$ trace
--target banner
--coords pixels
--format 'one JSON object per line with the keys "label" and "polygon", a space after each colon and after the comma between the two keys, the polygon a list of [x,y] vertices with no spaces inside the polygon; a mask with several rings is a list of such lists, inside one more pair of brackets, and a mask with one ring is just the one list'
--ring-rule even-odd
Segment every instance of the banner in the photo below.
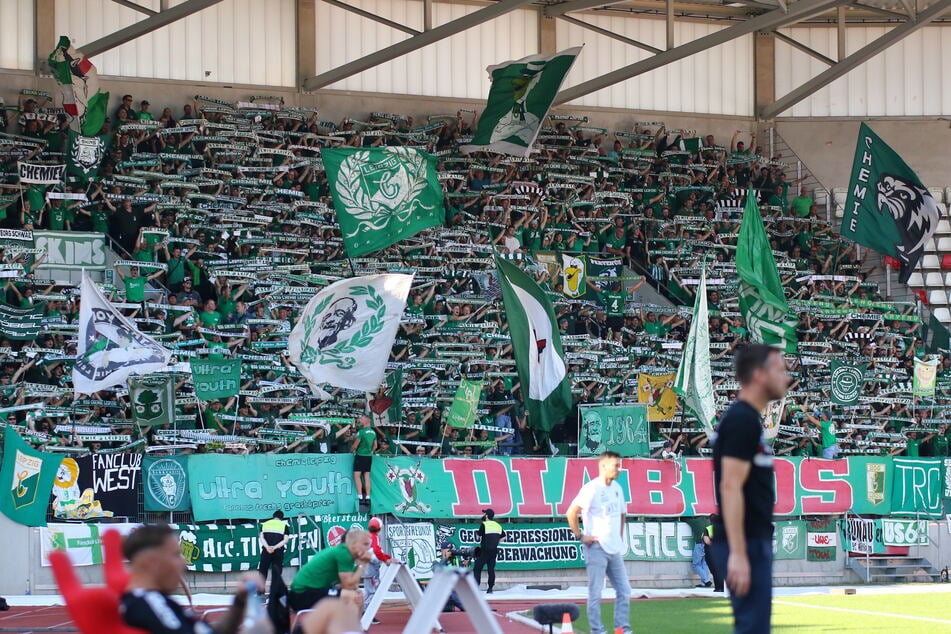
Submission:
{"label": "banner", "polygon": [[831,362],[831,399],[833,403],[844,406],[853,405],[857,403],[863,387],[866,366],[836,361]]}
{"label": "banner", "polygon": [[781,560],[806,560],[806,522],[797,520],[774,521],[773,546],[774,559]]}
{"label": "banner", "polygon": [[676,379],[676,374],[654,375],[638,374],[638,402],[648,404],[648,420],[652,422],[671,420],[676,413],[677,403],[677,397],[674,387]]}
{"label": "banner", "polygon": [[73,130],[69,130],[66,155],[67,159],[67,173],[72,177],[82,182],[87,182],[92,179],[98,177],[101,163],[111,143],[112,135],[85,136]]}
{"label": "banner", "polygon": [[161,426],[171,426],[175,420],[175,377],[171,375],[152,375],[141,377],[130,377],[128,381],[129,391],[129,399],[133,421],[140,427]]}
{"label": "banner", "polygon": [[389,553],[396,559],[405,563],[416,579],[426,579],[432,576],[433,567],[440,554],[436,540],[436,529],[433,523],[429,522],[419,523],[391,523],[386,525],[386,542]]}
{"label": "banner", "polygon": [[701,275],[688,337],[677,372],[674,388],[675,393],[683,399],[684,409],[694,417],[708,436],[712,436],[716,419],[716,406],[713,388],[710,358],[710,341],[706,278],[705,267]]}
{"label": "banner", "polygon": [[323,544],[330,547],[338,545],[343,542],[344,537],[347,531],[354,529],[366,530],[368,526],[369,515],[362,513],[350,513],[346,514],[326,514],[319,516],[320,523],[322,534]]}
{"label": "banner", "polygon": [[[596,458],[562,458],[498,457],[485,459],[392,457],[375,458],[371,472],[373,491],[371,511],[415,518],[479,517],[483,508],[493,508],[499,517],[562,517],[582,485],[598,474]],[[776,504],[773,512],[779,517],[838,515],[846,513],[889,515],[893,509],[917,508],[924,513],[925,501],[942,500],[944,481],[936,475],[943,469],[941,459],[895,459],[886,456],[820,460],[792,457],[777,457],[774,462],[776,478]],[[618,482],[626,494],[628,515],[650,517],[680,517],[701,516],[716,512],[713,490],[712,460],[705,458],[683,458],[675,460],[624,458]]]}
{"label": "banner", "polygon": [[145,456],[143,461],[144,507],[145,511],[159,511],[163,512],[178,511],[189,511],[191,507],[188,483],[187,456],[165,456],[161,457]]}
{"label": "banner", "polygon": [[[187,564],[187,569],[196,572],[232,572],[257,570],[260,558],[260,525],[251,523],[233,525],[229,524],[171,525],[178,533],[180,547]],[[285,547],[284,566],[299,566],[308,561],[322,548],[321,526],[317,518],[304,516],[290,517],[287,521],[291,536]]]}
{"label": "banner", "polygon": [[26,184],[57,185],[62,182],[66,166],[65,164],[59,165],[43,165],[31,164],[17,161],[19,179],[21,183]]}
{"label": "banner", "polygon": [[63,515],[57,512],[56,516],[72,519],[91,519],[95,517],[137,517],[139,513],[138,508],[138,492],[141,485],[141,476],[142,454],[131,452],[109,453],[96,453],[74,459],[78,469],[76,484],[82,492],[78,506],[67,503],[62,507]]}
{"label": "banner", "polygon": [[611,283],[612,279],[621,277],[624,269],[623,262],[619,259],[600,259],[589,255],[586,260],[588,277],[599,289],[603,290]]}
{"label": "banner", "polygon": [[868,519],[853,517],[846,517],[841,522],[841,533],[843,550],[851,553],[877,555],[903,556],[908,554],[910,545],[925,545],[929,544],[928,529],[928,520],[876,518]]}
{"label": "banner", "polygon": [[933,359],[926,361],[916,358],[914,360],[913,383],[912,394],[916,397],[934,398],[936,388],[937,370],[939,363],[939,359]]}
{"label": "banner", "polygon": [[12,427],[6,425],[4,433],[3,461],[0,470],[0,480],[3,484],[3,491],[0,495],[0,511],[14,522],[28,526],[45,526],[50,492],[55,480],[60,476],[59,468],[62,460],[60,456],[37,451],[24,441]]}
{"label": "banner", "polygon": [[549,56],[535,55],[487,67],[491,80],[490,91],[475,134],[470,145],[461,145],[461,152],[489,151],[527,157],[566,75],[580,52],[582,47],[574,47]]}
{"label": "banner", "polygon": [[573,299],[582,298],[586,294],[587,288],[586,267],[584,255],[578,255],[562,254],[562,272],[563,292],[565,296]]}
{"label": "banner", "polygon": [[46,258],[38,268],[43,269],[55,269],[100,271],[108,268],[106,240],[104,234],[92,232],[84,232],[34,231],[33,235],[36,248],[46,251]]}
{"label": "banner", "polygon": [[482,390],[482,383],[480,382],[462,379],[456,393],[446,420],[448,425],[457,428],[467,428],[472,425],[476,417]]}
{"label": "banner", "polygon": [[901,264],[899,281],[904,284],[917,266],[925,247],[931,240],[941,216],[935,200],[914,172],[894,150],[871,130],[866,124],[861,123],[840,231],[841,235],[885,255],[898,259]]}
{"label": "banner", "polygon": [[384,147],[370,149],[348,148],[323,148],[320,155],[324,165],[345,248],[349,257],[357,257],[380,250],[429,228],[445,223],[444,193],[436,172],[436,157],[411,147]]}
{"label": "banner", "polygon": [[0,303],[0,335],[12,341],[32,341],[36,339],[43,327],[46,307],[45,303],[36,303],[31,308],[21,309],[13,308]]}
{"label": "banner", "polygon": [[112,523],[106,524],[86,523],[51,523],[46,527],[40,529],[41,566],[50,567],[49,555],[56,550],[66,551],[73,566],[82,566],[99,565],[103,563],[104,558],[101,539],[101,534],[107,530],[116,530],[123,536],[127,535],[140,524],[133,523]]}
{"label": "banner", "polygon": [[647,417],[647,405],[599,405],[579,407],[580,428],[578,439],[578,457],[598,456],[605,451],[614,451],[623,457],[650,456],[649,429]]}
{"label": "banner", "polygon": [[349,454],[256,454],[244,456],[220,454],[190,455],[188,462],[188,484],[195,521],[238,518],[268,518],[278,509],[289,515],[304,513],[352,513],[356,508],[355,490],[353,484],[353,456]]}
{"label": "banner", "polygon": [[189,360],[196,398],[205,401],[231,397],[237,395],[241,386],[241,359],[201,359],[194,357]]}
{"label": "banner", "polygon": [[838,547],[838,539],[835,519],[821,519],[807,522],[807,561],[819,562],[826,561],[835,561]]}
{"label": "banner", "polygon": [[61,89],[63,107],[69,115],[78,119],[83,133],[88,135],[97,134],[105,123],[109,93],[100,91],[97,69],[85,55],[73,47],[68,37],[60,36],[56,48],[48,55],[48,62],[53,75]]}
{"label": "banner", "polygon": [[399,368],[391,371],[387,374],[384,385],[375,393],[367,393],[367,408],[374,427],[402,424],[402,403],[403,369]]}
{"label": "banner", "polygon": [[895,457],[893,461],[894,476],[891,494],[891,514],[905,514],[935,518],[941,518],[943,510],[944,471],[941,459],[920,459]]}

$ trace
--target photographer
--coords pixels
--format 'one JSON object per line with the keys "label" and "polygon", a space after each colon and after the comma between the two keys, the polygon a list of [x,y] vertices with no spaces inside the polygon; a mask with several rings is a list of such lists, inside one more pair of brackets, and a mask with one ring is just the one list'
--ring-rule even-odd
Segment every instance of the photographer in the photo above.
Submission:
{"label": "photographer", "polygon": [[[434,571],[439,568],[454,567],[466,567],[468,562],[469,553],[465,551],[455,550],[450,542],[442,542],[439,557],[434,564]],[[465,611],[457,592],[453,589],[443,609],[444,612]]]}
{"label": "photographer", "polygon": [[498,553],[498,545],[505,536],[505,531],[499,523],[494,520],[495,514],[493,509],[484,509],[481,524],[477,533],[481,539],[480,547],[477,553],[473,569],[476,585],[480,587],[483,566],[488,568],[488,581],[487,592],[492,594],[495,583],[495,569]]}

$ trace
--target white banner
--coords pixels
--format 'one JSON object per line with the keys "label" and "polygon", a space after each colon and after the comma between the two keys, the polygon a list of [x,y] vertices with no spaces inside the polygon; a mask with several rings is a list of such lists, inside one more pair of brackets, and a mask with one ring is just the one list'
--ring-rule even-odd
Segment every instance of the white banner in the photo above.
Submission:
{"label": "white banner", "polygon": [[26,184],[37,184],[52,185],[62,183],[66,165],[41,165],[17,162],[19,178],[20,182]]}
{"label": "white banner", "polygon": [[111,529],[118,530],[122,535],[126,535],[139,525],[134,523],[87,524],[67,523],[52,523],[40,529],[41,566],[50,566],[48,558],[50,553],[56,550],[65,550],[74,566],[85,566],[103,564],[103,557],[101,541],[101,533]]}
{"label": "white banner", "polygon": [[838,545],[838,537],[835,532],[819,533],[809,532],[807,535],[807,547],[834,547]]}

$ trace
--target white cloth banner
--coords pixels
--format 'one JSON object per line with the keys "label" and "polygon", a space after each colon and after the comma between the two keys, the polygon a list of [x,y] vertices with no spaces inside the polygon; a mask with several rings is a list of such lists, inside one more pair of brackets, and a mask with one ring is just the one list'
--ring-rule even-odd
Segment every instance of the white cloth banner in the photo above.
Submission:
{"label": "white cloth banner", "polygon": [[18,173],[20,182],[26,184],[35,184],[52,185],[62,183],[66,165],[41,165],[18,162]]}
{"label": "white cloth banner", "polygon": [[57,550],[64,550],[69,556],[73,566],[85,566],[103,564],[101,533],[107,530],[118,530],[124,537],[140,524],[132,523],[88,524],[66,523],[51,523],[40,529],[41,566],[50,566],[49,559],[49,554]]}

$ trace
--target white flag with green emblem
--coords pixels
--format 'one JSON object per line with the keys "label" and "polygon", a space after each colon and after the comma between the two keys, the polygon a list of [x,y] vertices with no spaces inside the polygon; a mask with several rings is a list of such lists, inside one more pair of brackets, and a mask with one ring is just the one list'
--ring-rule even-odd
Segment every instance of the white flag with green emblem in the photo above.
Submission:
{"label": "white flag with green emblem", "polygon": [[462,146],[461,151],[468,152],[484,150],[527,157],[553,101],[582,47],[574,47],[549,56],[535,55],[487,67],[492,83],[486,105],[471,144]]}
{"label": "white flag with green emblem", "polygon": [[716,415],[710,358],[709,314],[706,293],[706,275],[703,269],[697,293],[690,330],[676,378],[674,390],[684,401],[684,405],[699,422],[708,435],[712,433]]}
{"label": "white flag with green emblem", "polygon": [[414,275],[396,274],[381,274],[340,280],[320,291],[309,301],[289,337],[288,350],[289,358],[318,394],[318,385],[324,383],[339,387],[363,391],[376,391],[383,380],[392,347]]}

